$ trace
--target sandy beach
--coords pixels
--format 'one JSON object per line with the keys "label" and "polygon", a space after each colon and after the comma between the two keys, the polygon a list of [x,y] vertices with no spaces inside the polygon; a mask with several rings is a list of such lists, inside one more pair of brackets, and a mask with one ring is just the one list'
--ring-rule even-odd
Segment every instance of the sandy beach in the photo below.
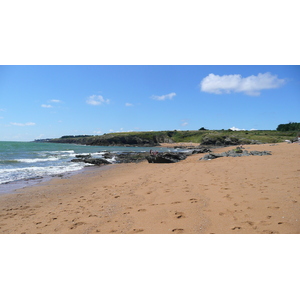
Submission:
{"label": "sandy beach", "polygon": [[[190,156],[185,160],[174,164],[150,164],[146,162],[114,165],[97,168],[88,168],[82,173],[66,178],[56,178],[38,185],[17,190],[13,193],[0,195],[0,233],[5,234],[39,234],[56,234],[60,233],[91,234],[149,234],[253,234],[268,233],[295,234],[300,233],[300,154],[300,144],[293,144],[282,143],[273,145],[268,144],[244,146],[246,150],[271,151],[271,156],[226,157],[207,161],[198,160],[205,154],[197,154]],[[213,150],[218,153],[229,150],[236,147],[227,147]]]}

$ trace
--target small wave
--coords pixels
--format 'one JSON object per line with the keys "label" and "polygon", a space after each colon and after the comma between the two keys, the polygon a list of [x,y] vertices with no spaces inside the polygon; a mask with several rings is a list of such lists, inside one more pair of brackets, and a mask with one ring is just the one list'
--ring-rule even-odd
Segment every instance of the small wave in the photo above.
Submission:
{"label": "small wave", "polygon": [[10,169],[6,169],[0,170],[0,184],[6,183],[10,182],[24,179],[28,179],[38,177],[49,176],[61,174],[76,171],[78,171],[84,168],[85,164],[83,163],[73,163],[62,166],[63,165],[59,166],[37,167],[19,168]]}
{"label": "small wave", "polygon": [[48,157],[50,158],[41,159],[43,158],[29,159],[17,159],[16,161],[24,163],[30,163],[43,162],[52,161],[56,161],[60,159],[59,157]]}

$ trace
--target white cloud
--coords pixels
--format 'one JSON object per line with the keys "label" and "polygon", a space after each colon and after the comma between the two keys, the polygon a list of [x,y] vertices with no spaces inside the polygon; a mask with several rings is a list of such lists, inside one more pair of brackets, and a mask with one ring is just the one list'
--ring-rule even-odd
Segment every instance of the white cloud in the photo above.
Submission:
{"label": "white cloud", "polygon": [[220,94],[235,92],[241,92],[251,96],[259,96],[261,91],[265,89],[274,89],[280,87],[286,83],[286,79],[278,79],[277,75],[273,75],[268,72],[263,74],[259,73],[257,76],[253,75],[243,78],[240,74],[230,75],[225,75],[221,76],[217,75],[211,73],[200,82],[201,91],[209,93]]}
{"label": "white cloud", "polygon": [[183,126],[183,127],[188,125],[188,122],[184,122],[180,125],[182,126]]}
{"label": "white cloud", "polygon": [[151,96],[152,99],[160,101],[165,101],[163,100],[169,99],[171,100],[175,95],[176,97],[176,93],[173,92],[166,95],[158,96],[155,95]]}
{"label": "white cloud", "polygon": [[233,126],[233,127],[230,128],[230,130],[237,131],[246,131],[246,129],[240,129]]}
{"label": "white cloud", "polygon": [[16,123],[12,122],[9,124],[16,126],[35,126],[36,124],[32,122],[22,123]]}
{"label": "white cloud", "polygon": [[126,103],[125,106],[129,107],[134,105],[131,103]]}
{"label": "white cloud", "polygon": [[52,106],[51,105],[43,104],[42,103],[41,107],[46,108],[52,108]]}
{"label": "white cloud", "polygon": [[50,100],[50,102],[55,103],[61,103],[62,101],[61,100],[53,99],[54,100]]}
{"label": "white cloud", "polygon": [[104,104],[109,104],[110,102],[110,100],[108,99],[105,100],[103,97],[104,96],[98,95],[93,95],[91,96],[90,96],[86,102],[87,104],[91,105],[96,106]]}

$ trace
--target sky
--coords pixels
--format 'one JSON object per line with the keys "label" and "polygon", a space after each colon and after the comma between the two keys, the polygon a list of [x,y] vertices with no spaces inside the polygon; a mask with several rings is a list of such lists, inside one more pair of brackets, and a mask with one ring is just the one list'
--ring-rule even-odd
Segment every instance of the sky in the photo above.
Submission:
{"label": "sky", "polygon": [[300,66],[272,65],[123,65],[1,65],[0,70],[0,141],[30,141],[35,139],[52,138],[68,135],[98,135],[114,132],[174,130],[197,130],[202,127],[213,129],[275,130],[280,123],[299,122],[300,100]]}

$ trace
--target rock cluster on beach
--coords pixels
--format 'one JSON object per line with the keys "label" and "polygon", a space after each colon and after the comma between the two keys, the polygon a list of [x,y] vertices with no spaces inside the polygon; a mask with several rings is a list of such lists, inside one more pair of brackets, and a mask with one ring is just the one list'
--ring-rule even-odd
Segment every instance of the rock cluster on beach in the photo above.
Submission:
{"label": "rock cluster on beach", "polygon": [[223,157],[233,157],[252,156],[250,155],[256,156],[271,155],[271,151],[251,151],[243,150],[239,148],[237,148],[226,152],[220,153],[210,153],[203,156],[200,160],[209,160],[218,158]]}
{"label": "rock cluster on beach", "polygon": [[180,161],[186,159],[187,155],[188,154],[180,153],[175,153],[169,152],[171,153],[159,153],[155,155],[150,155],[146,157],[149,163],[175,163]]}

